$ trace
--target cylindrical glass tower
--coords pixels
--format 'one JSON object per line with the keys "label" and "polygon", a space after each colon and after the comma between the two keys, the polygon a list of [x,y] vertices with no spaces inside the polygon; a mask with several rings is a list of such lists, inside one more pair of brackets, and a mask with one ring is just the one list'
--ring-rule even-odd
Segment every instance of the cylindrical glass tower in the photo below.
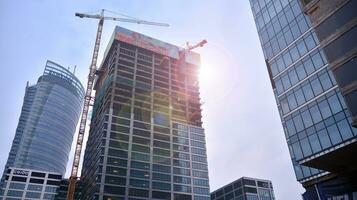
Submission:
{"label": "cylindrical glass tower", "polygon": [[17,129],[6,167],[14,167],[30,169],[41,170],[58,173],[64,175],[73,138],[77,123],[80,115],[84,92],[84,88],[74,74],[65,68],[51,61],[47,61],[43,75],[38,80],[37,84],[30,86],[27,85],[22,109]]}

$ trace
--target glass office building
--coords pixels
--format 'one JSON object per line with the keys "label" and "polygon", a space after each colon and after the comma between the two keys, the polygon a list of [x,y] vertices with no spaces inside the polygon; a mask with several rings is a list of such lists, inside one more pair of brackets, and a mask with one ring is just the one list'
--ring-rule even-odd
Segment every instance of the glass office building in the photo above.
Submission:
{"label": "glass office building", "polygon": [[352,115],[352,121],[354,126],[357,127],[357,64],[356,60],[357,48],[357,28],[356,24],[357,14],[357,0],[336,0],[332,1],[326,0],[301,0],[305,11],[308,15],[317,34],[317,36],[329,62],[332,71],[340,88],[341,92]]}
{"label": "glass office building", "polygon": [[80,116],[83,99],[84,90],[79,80],[70,71],[59,65],[51,61],[47,61],[43,75],[39,77],[37,84],[30,86],[27,84],[21,113],[13,142],[5,168],[4,174],[2,178],[1,184],[4,188],[8,181],[5,175],[10,167],[31,170],[38,170],[48,174],[50,172],[64,175],[73,138],[77,123]]}
{"label": "glass office building", "polygon": [[247,177],[243,177],[239,179],[220,188],[211,193],[211,200],[266,200],[275,200],[275,198],[272,183],[271,181]]}
{"label": "glass office building", "polygon": [[[304,14],[299,0],[250,0],[251,5],[272,86],[275,96],[297,180],[308,190],[305,194],[306,199],[325,199],[332,198],[339,193],[343,193],[343,188],[347,188],[353,184],[349,178],[351,174],[343,177],[325,170],[309,167],[307,162],[319,158],[332,156],[333,152],[337,153],[342,147],[357,143],[357,129],[351,126],[351,114],[347,108],[346,103],[335,80],[315,32],[308,16]],[[334,183],[328,184],[329,180],[334,180]],[[340,192],[336,188],[340,187]]]}
{"label": "glass office building", "polygon": [[4,194],[3,199],[10,200],[20,200],[24,199],[29,200],[36,200],[40,199],[47,200],[53,200],[57,192],[62,176],[61,174],[36,170],[25,169],[9,167],[4,175],[5,175],[6,184],[4,186]]}
{"label": "glass office building", "polygon": [[83,181],[83,199],[92,199],[116,200],[123,199],[151,199],[202,200],[209,199],[209,184],[204,130],[202,125],[198,81],[199,55],[193,52],[186,52],[178,47],[120,27],[116,27],[107,49],[95,83],[96,96],[93,108],[90,131],[84,158],[81,181]]}

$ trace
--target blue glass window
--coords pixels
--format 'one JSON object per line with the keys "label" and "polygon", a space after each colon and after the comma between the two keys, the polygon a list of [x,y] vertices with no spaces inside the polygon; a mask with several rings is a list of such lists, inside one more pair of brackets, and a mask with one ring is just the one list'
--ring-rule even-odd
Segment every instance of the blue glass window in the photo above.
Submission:
{"label": "blue glass window", "polygon": [[315,47],[315,42],[313,37],[310,33],[305,39],[305,40],[307,47],[307,48],[309,51]]}
{"label": "blue glass window", "polygon": [[324,88],[325,91],[330,88],[332,87],[332,83],[329,77],[328,73],[325,73],[319,77],[320,80],[323,88]]}
{"label": "blue glass window", "polygon": [[306,59],[305,61],[304,59],[304,64],[305,70],[307,73],[309,75],[313,73],[315,71],[314,66],[311,60],[310,59]]}
{"label": "blue glass window", "polygon": [[295,142],[297,143],[292,144],[292,148],[296,159],[299,160],[303,157],[303,156],[299,142]]}
{"label": "blue glass window", "polygon": [[317,133],[321,143],[322,148],[325,149],[331,146],[332,145],[329,137],[327,133],[326,129],[324,129],[322,130]]}
{"label": "blue glass window", "polygon": [[329,103],[333,114],[335,114],[341,111],[342,109],[342,107],[336,95],[334,95],[330,97],[329,96],[328,101]]}
{"label": "blue glass window", "polygon": [[295,92],[296,99],[297,101],[297,103],[299,106],[303,104],[305,102],[305,98],[303,92],[301,88],[299,88],[293,92]]}
{"label": "blue glass window", "polygon": [[313,125],[312,119],[310,115],[309,110],[307,110],[301,113],[301,114],[305,127],[309,127]]}
{"label": "blue glass window", "polygon": [[314,135],[310,135],[309,138],[310,143],[312,148],[313,153],[316,153],[322,150],[319,140],[316,134],[312,134]]}
{"label": "blue glass window", "polygon": [[319,107],[322,115],[324,120],[325,119],[326,119],[332,115],[331,111],[328,104],[326,100],[323,101],[319,103],[318,104]]}
{"label": "blue glass window", "polygon": [[293,121],[292,120],[291,118],[290,120],[288,120],[286,121],[286,125],[289,136],[291,136],[295,134],[296,132]]}
{"label": "blue glass window", "polygon": [[300,141],[302,150],[305,157],[311,155],[312,153],[312,151],[309,143],[308,138],[305,138]]}
{"label": "blue glass window", "polygon": [[303,130],[304,128],[304,126],[300,115],[298,115],[293,118],[293,119],[297,132],[299,132]]}
{"label": "blue glass window", "polygon": [[293,69],[289,71],[288,74],[291,81],[291,84],[294,85],[298,82],[298,77],[296,71]]}
{"label": "blue glass window", "polygon": [[302,87],[306,100],[310,100],[311,99],[314,97],[311,87],[309,83],[305,83]]}
{"label": "blue glass window", "polygon": [[297,107],[297,103],[294,95],[293,93],[291,94],[287,97],[290,109],[291,110],[296,108]]}
{"label": "blue glass window", "polygon": [[320,112],[317,106],[318,105],[315,105],[313,106],[309,109],[313,120],[315,124],[321,121],[322,119],[321,113]]}
{"label": "blue glass window", "polygon": [[296,66],[296,71],[299,78],[299,80],[303,80],[307,75],[303,65],[304,64],[300,63]]}
{"label": "blue glass window", "polygon": [[353,135],[351,129],[347,120],[343,120],[337,123],[337,124],[343,139],[344,140],[346,140],[352,137],[353,137]]}
{"label": "blue glass window", "polygon": [[328,130],[329,135],[333,144],[334,145],[335,145],[341,142],[342,140],[341,136],[340,135],[339,130],[338,130],[336,125],[335,124],[327,128]]}
{"label": "blue glass window", "polygon": [[311,81],[312,88],[315,96],[316,96],[323,92],[323,91],[322,87],[318,78],[315,78],[315,79]]}

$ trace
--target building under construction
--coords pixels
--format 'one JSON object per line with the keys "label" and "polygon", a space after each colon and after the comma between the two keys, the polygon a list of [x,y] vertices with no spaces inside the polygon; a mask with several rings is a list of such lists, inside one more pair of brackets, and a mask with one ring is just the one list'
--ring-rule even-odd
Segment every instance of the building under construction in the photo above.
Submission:
{"label": "building under construction", "polygon": [[205,136],[202,126],[198,81],[198,73],[200,58],[198,54],[178,47],[120,27],[116,27],[105,53],[102,64],[97,72],[97,76],[94,88],[96,93],[89,134],[84,157],[81,179],[83,183],[83,199],[178,199],[182,200],[189,199],[209,199],[209,188]]}

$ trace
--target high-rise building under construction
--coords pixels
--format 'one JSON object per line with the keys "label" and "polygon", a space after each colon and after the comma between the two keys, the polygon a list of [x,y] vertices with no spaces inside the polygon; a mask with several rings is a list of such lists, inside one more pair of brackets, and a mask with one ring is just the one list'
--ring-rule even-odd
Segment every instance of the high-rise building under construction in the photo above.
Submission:
{"label": "high-rise building under construction", "polygon": [[176,199],[183,200],[187,199],[198,200],[209,199],[209,187],[206,150],[204,129],[202,127],[198,80],[198,72],[200,60],[198,53],[187,51],[178,47],[120,27],[116,27],[105,53],[102,64],[97,72],[97,77],[94,88],[96,93],[89,135],[86,147],[81,177],[83,182],[83,199]]}

